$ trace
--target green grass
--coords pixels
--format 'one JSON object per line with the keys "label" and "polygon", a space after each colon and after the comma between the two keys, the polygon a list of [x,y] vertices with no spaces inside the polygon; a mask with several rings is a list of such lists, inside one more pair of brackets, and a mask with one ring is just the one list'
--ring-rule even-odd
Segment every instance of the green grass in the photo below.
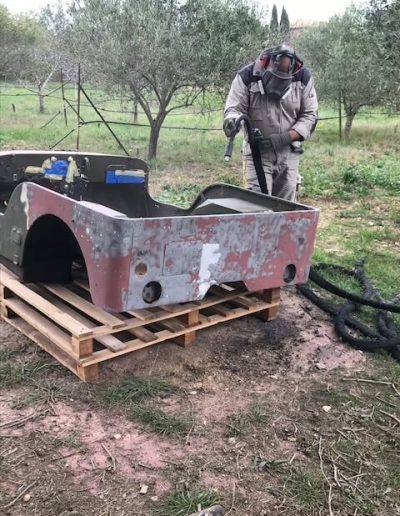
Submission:
{"label": "green grass", "polygon": [[257,403],[255,403],[246,410],[230,417],[227,423],[227,435],[230,437],[241,437],[253,429],[257,425],[265,424],[269,420],[268,415],[264,407]]}
{"label": "green grass", "polygon": [[[397,198],[384,197],[380,199],[363,198],[353,201],[350,209],[341,210],[326,224],[318,230],[315,252],[313,258],[314,262],[324,262],[337,264],[352,269],[357,259],[365,259],[364,269],[368,277],[386,300],[390,300],[399,293],[400,277],[399,257],[400,227],[397,221],[400,211],[400,204]],[[360,293],[361,287],[356,280],[336,272],[323,271],[323,275],[335,284],[351,292]],[[375,314],[370,310],[362,309],[362,319],[368,323]],[[395,313],[394,318],[400,332],[400,316]],[[329,296],[335,301],[342,301],[334,296]]]}
{"label": "green grass", "polygon": [[25,393],[16,400],[13,404],[13,408],[19,410],[33,405],[44,404],[48,402],[51,398],[51,393],[48,389],[37,388],[33,390]]}
{"label": "green grass", "polygon": [[[350,142],[339,142],[337,120],[320,121],[312,138],[304,144],[306,151],[301,160],[301,172],[304,177],[303,195],[315,197],[331,197],[346,199],[368,195],[373,191],[382,191],[390,195],[398,195],[400,191],[400,171],[398,165],[400,142],[398,137],[399,117],[375,116],[360,113],[355,119]],[[158,157],[152,164],[152,182],[156,191],[165,184],[206,184],[220,180],[235,184],[242,184],[241,150],[241,135],[236,142],[232,161],[226,164],[223,159],[224,147],[226,141],[222,131],[203,132],[186,130],[185,127],[221,129],[224,99],[210,95],[207,100],[210,107],[217,110],[209,113],[202,113],[200,104],[179,110],[178,115],[171,113],[166,119],[160,135]],[[8,97],[0,95],[0,146],[9,147],[47,148],[76,126],[76,116],[69,110],[67,127],[64,123],[63,116],[59,115],[46,128],[40,128],[62,108],[61,91],[46,99],[46,113],[39,115],[37,99],[33,96]],[[106,152],[121,152],[107,128],[96,123],[82,127],[80,131],[81,150]],[[113,129],[131,154],[146,159],[149,128],[112,125]],[[121,99],[111,99],[103,91],[85,86],[96,106],[114,110],[124,110],[128,113],[103,113],[108,120],[131,122],[132,104]],[[82,100],[81,116],[87,121],[99,119],[93,110]],[[59,144],[58,149],[74,149],[76,144],[76,132]],[[0,94],[7,95],[27,92],[10,84],[1,86]],[[323,103],[320,107],[320,117],[333,116],[337,113]],[[149,123],[143,113],[139,113],[139,124]],[[70,85],[66,95],[74,101],[74,90]],[[183,129],[168,129],[169,125]],[[16,113],[12,109],[12,103],[16,108]]]}
{"label": "green grass", "polygon": [[141,402],[144,398],[153,397],[172,390],[173,388],[162,379],[150,377],[130,377],[121,383],[101,388],[97,391],[97,395],[100,400],[109,405],[124,405],[130,407],[134,403]]}
{"label": "green grass", "polygon": [[96,392],[96,396],[99,401],[109,407],[119,407],[125,409],[129,418],[143,423],[150,427],[153,431],[163,435],[178,436],[185,434],[188,432],[192,423],[190,419],[181,414],[169,413],[152,404],[145,403],[158,396],[168,396],[174,393],[178,393],[178,389],[159,378],[147,377],[132,377],[118,384],[100,388]]}
{"label": "green grass", "polygon": [[199,508],[204,509],[216,504],[218,502],[219,498],[216,492],[212,490],[200,489],[189,489],[185,490],[181,489],[173,492],[166,498],[161,509],[156,511],[157,516],[186,516],[196,512]]}
{"label": "green grass", "polygon": [[306,509],[312,509],[315,511],[319,508],[323,508],[326,497],[326,487],[320,475],[300,470],[293,470],[285,483],[285,494],[291,498],[297,508]]}
{"label": "green grass", "polygon": [[153,431],[162,435],[175,436],[186,435],[191,427],[191,420],[179,414],[168,413],[157,407],[135,404],[130,407],[128,414],[130,419],[137,420],[149,426]]}
{"label": "green grass", "polygon": [[78,435],[73,433],[69,435],[60,437],[55,437],[52,442],[52,444],[54,448],[65,447],[75,449],[84,450],[85,448],[84,444],[80,440]]}
{"label": "green grass", "polygon": [[13,387],[24,383],[30,380],[38,377],[42,375],[46,369],[53,367],[53,364],[46,363],[41,360],[32,362],[14,362],[6,360],[0,358],[0,388]]}
{"label": "green grass", "polygon": [[175,186],[167,184],[163,185],[161,192],[157,197],[159,201],[164,203],[177,205],[183,207],[189,207],[195,198],[206,185],[201,185],[189,183],[184,183],[178,186]]}

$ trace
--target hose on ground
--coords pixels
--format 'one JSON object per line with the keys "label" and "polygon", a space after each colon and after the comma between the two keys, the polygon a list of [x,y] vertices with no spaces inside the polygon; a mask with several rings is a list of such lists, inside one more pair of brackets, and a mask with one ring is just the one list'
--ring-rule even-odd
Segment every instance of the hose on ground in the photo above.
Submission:
{"label": "hose on ground", "polygon": [[[321,288],[345,300],[344,304],[338,305],[315,293],[308,284],[298,285],[298,289],[304,296],[333,317],[336,332],[342,340],[356,349],[367,351],[385,350],[395,358],[400,361],[400,334],[391,313],[400,313],[400,294],[388,302],[382,298],[381,294],[373,285],[365,273],[363,260],[355,262],[355,268],[351,270],[334,264],[318,263],[311,267],[309,279]],[[362,294],[358,295],[340,288],[322,276],[319,271],[329,271],[353,278],[358,282],[362,289]],[[361,306],[367,306],[377,309],[376,316],[376,330],[354,317],[359,310]],[[356,331],[361,337],[351,334],[350,329]]]}

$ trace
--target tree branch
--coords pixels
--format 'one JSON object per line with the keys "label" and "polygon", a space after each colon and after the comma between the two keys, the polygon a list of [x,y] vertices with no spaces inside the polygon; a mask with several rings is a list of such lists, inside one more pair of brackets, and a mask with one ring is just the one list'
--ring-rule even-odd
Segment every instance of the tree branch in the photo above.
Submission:
{"label": "tree branch", "polygon": [[160,104],[162,103],[162,100],[157,88],[157,87],[154,81],[153,81],[147,76],[143,73],[142,72],[142,76],[151,86]]}
{"label": "tree branch", "polygon": [[146,115],[150,124],[152,125],[154,121],[153,118],[151,110],[150,105],[143,95],[141,93],[139,88],[131,81],[129,81],[129,85],[134,96],[142,108]]}

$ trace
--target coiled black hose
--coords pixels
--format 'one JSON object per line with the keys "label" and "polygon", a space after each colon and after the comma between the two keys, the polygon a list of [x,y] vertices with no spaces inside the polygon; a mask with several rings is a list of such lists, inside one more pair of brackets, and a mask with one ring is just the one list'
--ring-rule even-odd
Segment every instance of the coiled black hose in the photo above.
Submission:
{"label": "coiled black hose", "polygon": [[[395,358],[400,360],[400,334],[393,319],[392,313],[400,313],[400,293],[390,302],[386,302],[368,278],[365,272],[363,261],[358,260],[353,271],[334,264],[319,263],[311,267],[309,279],[322,288],[346,300],[342,305],[337,305],[316,294],[308,284],[299,285],[298,290],[306,297],[319,307],[334,317],[336,333],[346,342],[355,348],[364,351],[375,351],[381,349],[385,350]],[[362,288],[362,296],[354,294],[338,287],[323,277],[318,271],[332,271],[356,279]],[[375,330],[353,317],[360,306],[368,306],[377,309]],[[356,337],[350,333],[350,328],[356,331],[364,337]],[[373,295],[376,299],[371,299]]]}

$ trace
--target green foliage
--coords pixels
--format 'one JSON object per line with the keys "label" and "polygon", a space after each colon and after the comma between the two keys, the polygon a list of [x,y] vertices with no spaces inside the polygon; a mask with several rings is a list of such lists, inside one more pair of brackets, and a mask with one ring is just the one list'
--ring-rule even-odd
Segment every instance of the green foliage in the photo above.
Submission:
{"label": "green foliage", "polygon": [[145,424],[150,426],[152,430],[162,435],[166,435],[170,436],[173,435],[178,436],[187,434],[192,423],[189,419],[179,414],[168,413],[157,407],[138,404],[132,404],[129,410],[129,416],[131,419],[138,420]]}
{"label": "green foliage", "polygon": [[12,79],[21,78],[26,68],[30,65],[29,52],[32,46],[41,44],[43,39],[43,31],[37,18],[27,15],[12,15],[5,6],[0,4],[0,75]]}
{"label": "green foliage", "polygon": [[317,89],[320,98],[337,104],[339,97],[341,97],[347,118],[346,135],[350,132],[352,120],[362,106],[380,106],[389,86],[386,73],[386,65],[381,62],[377,55],[377,40],[380,35],[367,30],[364,10],[351,7],[342,15],[333,16],[327,23],[322,23],[303,32],[298,39],[298,47],[313,71],[316,79]]}
{"label": "green foliage", "polygon": [[188,183],[184,183],[177,186],[173,186],[169,184],[163,185],[161,193],[157,195],[157,199],[161,202],[172,204],[185,208],[190,206],[193,202],[195,198],[200,192],[204,185],[194,184]]}
{"label": "green foliage", "polygon": [[290,25],[288,14],[284,6],[283,5],[282,9],[280,21],[280,32],[283,40],[287,39],[289,35]]}
{"label": "green foliage", "polygon": [[229,437],[241,437],[250,430],[257,424],[265,424],[268,420],[268,415],[264,407],[256,403],[248,408],[246,411],[243,411],[236,415],[230,417],[227,424]]}
{"label": "green foliage", "polygon": [[171,387],[162,379],[150,377],[131,377],[126,380],[118,384],[109,386],[101,389],[97,393],[100,399],[110,405],[115,404],[120,404],[129,405],[133,402],[137,403],[146,397],[153,397],[158,395],[163,392],[171,390]]}
{"label": "green foliage", "polygon": [[400,105],[398,93],[398,85],[400,82],[400,70],[396,63],[400,54],[400,41],[399,37],[400,15],[400,0],[370,0],[369,5],[366,10],[367,25],[366,30],[375,34],[376,48],[376,52],[377,58],[381,64],[385,66],[385,76],[387,83],[387,98],[384,100],[390,103],[396,110],[400,110]]}
{"label": "green foliage", "polygon": [[288,496],[293,499],[297,507],[316,510],[319,507],[323,507],[326,495],[326,490],[323,479],[315,474],[299,470],[294,470],[285,483],[285,491]]}
{"label": "green foliage", "polygon": [[0,359],[0,388],[15,386],[38,376],[43,373],[43,370],[53,366],[51,364],[39,361],[23,363],[8,361],[9,360]]}
{"label": "green foliage", "polygon": [[400,172],[395,158],[386,157],[356,161],[352,163],[340,162],[334,167],[327,169],[324,165],[317,162],[313,165],[312,170],[304,170],[304,180],[303,184],[304,192],[308,195],[316,195],[340,197],[347,197],[369,195],[372,189],[377,189],[384,190],[393,195],[398,195],[400,192]]}
{"label": "green foliage", "polygon": [[199,507],[203,509],[215,505],[218,501],[218,496],[216,492],[212,490],[194,489],[188,489],[186,490],[178,490],[170,494],[165,501],[162,508],[156,512],[157,516],[186,516],[197,511]]}
{"label": "green foliage", "polygon": [[101,388],[96,393],[98,400],[108,406],[122,407],[126,409],[129,417],[134,420],[138,420],[151,427],[152,430],[163,435],[179,435],[186,434],[189,430],[191,423],[189,419],[179,414],[168,413],[155,406],[145,404],[145,400],[158,396],[169,395],[176,389],[163,380],[158,378],[150,377],[131,377],[121,383]]}
{"label": "green foliage", "polygon": [[279,29],[278,17],[278,13],[276,4],[274,4],[272,10],[271,14],[270,27],[270,31],[275,34],[278,33]]}
{"label": "green foliage", "polygon": [[79,59],[91,77],[112,90],[122,90],[135,99],[143,110],[151,127],[148,154],[148,159],[155,159],[160,129],[168,113],[176,109],[192,105],[206,89],[220,87],[224,88],[237,69],[260,46],[264,30],[256,9],[242,0],[229,1],[213,0],[201,0],[173,1],[121,0],[116,3],[104,0],[75,1],[64,14],[65,22],[69,27],[69,32],[62,29],[60,37]]}

